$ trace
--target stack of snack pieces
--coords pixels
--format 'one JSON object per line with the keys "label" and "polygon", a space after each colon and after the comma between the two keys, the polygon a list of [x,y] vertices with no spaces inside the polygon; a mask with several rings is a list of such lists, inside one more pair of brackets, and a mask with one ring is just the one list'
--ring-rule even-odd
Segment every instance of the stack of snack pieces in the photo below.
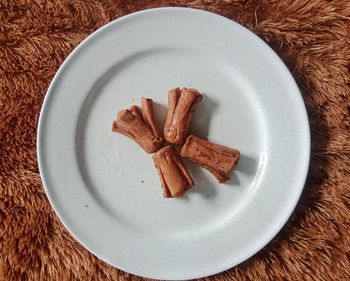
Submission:
{"label": "stack of snack pieces", "polygon": [[[113,122],[112,131],[120,133],[132,139],[148,153],[154,153],[152,157],[159,174],[163,190],[163,194],[165,198],[180,197],[184,195],[186,191],[190,189],[194,186],[194,182],[181,157],[187,158],[205,168],[213,174],[220,184],[230,179],[229,175],[239,161],[240,153],[238,150],[210,142],[193,135],[188,136],[190,129],[193,116],[198,105],[202,99],[202,95],[195,89],[177,87],[168,92],[168,111],[166,121],[164,127],[164,139],[157,128],[154,115],[153,104],[153,100],[148,98],[141,98],[141,110],[138,106],[133,105],[128,109],[122,110],[118,112],[116,118]],[[183,145],[180,156],[172,144],[179,144]],[[166,140],[169,144],[164,147]]]}

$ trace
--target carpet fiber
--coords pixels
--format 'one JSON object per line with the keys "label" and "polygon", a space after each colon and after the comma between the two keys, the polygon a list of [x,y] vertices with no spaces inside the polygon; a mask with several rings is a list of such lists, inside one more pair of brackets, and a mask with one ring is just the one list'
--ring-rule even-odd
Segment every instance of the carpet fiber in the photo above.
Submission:
{"label": "carpet fiber", "polygon": [[310,119],[312,139],[312,149],[311,164],[306,186],[295,212],[278,236],[256,255],[233,269],[209,278],[207,280],[349,280],[350,256],[350,64],[350,0],[263,0],[257,1],[245,0],[152,1],[84,0],[0,0],[0,280],[136,280],[141,278],[120,271],[97,259],[72,238],[62,225],[48,203],[39,175],[36,154],[36,134],[38,118],[45,93],[53,76],[68,54],[86,37],[95,30],[112,20],[129,13],[147,8],[163,6],[187,6],[212,11],[234,20],[249,28],[269,44],[282,58],[293,74],[302,92]]}

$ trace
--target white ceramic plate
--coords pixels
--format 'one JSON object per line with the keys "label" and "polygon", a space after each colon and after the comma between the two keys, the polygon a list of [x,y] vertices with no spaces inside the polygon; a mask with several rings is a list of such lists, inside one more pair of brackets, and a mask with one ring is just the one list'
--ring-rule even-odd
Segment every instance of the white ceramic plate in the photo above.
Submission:
{"label": "white ceramic plate", "polygon": [[[303,188],[309,164],[310,142],[308,120],[302,98],[295,82],[283,62],[262,40],[240,25],[220,16],[199,10],[179,8],[163,8],[149,10],[129,15],[106,25],[82,42],[66,60],[54,78],[46,96],[40,118],[38,134],[38,156],[41,175],[50,201],[65,226],[80,243],[101,259],[123,270],[142,276],[160,279],[186,279],[207,276],[227,269],[247,259],[269,242],[283,226],[295,207]],[[220,185],[207,171],[187,162],[197,185],[182,199],[163,199],[158,176],[150,155],[146,154],[132,141],[121,135],[111,132],[111,124],[117,110],[139,103],[141,96],[151,97],[157,102],[156,111],[163,123],[167,104],[167,90],[177,86],[195,87],[205,94],[192,123],[192,132],[211,141],[239,149],[243,157],[228,183]]]}

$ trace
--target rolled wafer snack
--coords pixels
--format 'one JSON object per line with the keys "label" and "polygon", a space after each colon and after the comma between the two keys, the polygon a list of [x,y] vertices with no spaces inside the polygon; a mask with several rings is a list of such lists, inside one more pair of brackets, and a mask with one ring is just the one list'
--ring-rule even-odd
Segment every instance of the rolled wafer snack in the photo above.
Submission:
{"label": "rolled wafer snack", "polygon": [[185,157],[207,169],[215,176],[219,183],[222,183],[230,179],[230,173],[238,163],[240,157],[240,153],[238,150],[234,149],[221,145],[209,142],[193,135],[190,135],[186,140],[186,142],[182,148],[181,152],[181,156]]}
{"label": "rolled wafer snack", "polygon": [[165,147],[154,153],[152,157],[158,172],[161,182],[163,190],[163,194],[164,198],[179,197],[183,196],[185,192],[191,188],[194,184],[193,180],[190,174],[182,160],[180,156],[177,152],[173,146],[170,145]]}
{"label": "rolled wafer snack", "polygon": [[118,132],[132,139],[148,153],[153,153],[160,149],[164,142],[163,138],[156,127],[153,109],[153,103],[152,99],[141,98],[142,109],[135,105],[131,106],[129,109],[125,109],[118,112],[116,118],[113,122],[112,127],[112,132]]}
{"label": "rolled wafer snack", "polygon": [[185,141],[188,134],[193,116],[198,104],[202,100],[202,96],[196,89],[182,88],[177,88],[173,89],[168,92],[168,111],[166,121],[164,127],[164,137],[169,143],[178,144],[183,144]]}

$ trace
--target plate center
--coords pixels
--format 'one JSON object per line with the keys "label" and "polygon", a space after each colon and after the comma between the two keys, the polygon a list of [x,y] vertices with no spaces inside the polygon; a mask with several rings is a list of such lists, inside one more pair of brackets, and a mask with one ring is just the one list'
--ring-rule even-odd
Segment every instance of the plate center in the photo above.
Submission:
{"label": "plate center", "polygon": [[[76,139],[78,160],[81,172],[88,190],[103,209],[119,223],[124,226],[171,237],[181,235],[198,235],[202,232],[215,231],[231,219],[258,185],[262,173],[260,168],[265,149],[265,137],[264,121],[254,92],[245,78],[231,65],[214,57],[209,58],[189,50],[165,48],[151,50],[136,54],[116,64],[97,80],[81,110]],[[141,96],[149,97],[154,100],[158,126],[162,131],[167,108],[167,90],[176,86],[196,88],[202,92],[204,97],[196,113],[192,124],[191,133],[220,144],[239,149],[242,155],[240,162],[230,181],[219,185],[209,172],[185,160],[195,182],[195,187],[182,198],[164,199],[159,179],[151,157],[147,154],[135,143],[126,137],[111,131],[111,125],[116,112],[135,104],[139,105]]]}

